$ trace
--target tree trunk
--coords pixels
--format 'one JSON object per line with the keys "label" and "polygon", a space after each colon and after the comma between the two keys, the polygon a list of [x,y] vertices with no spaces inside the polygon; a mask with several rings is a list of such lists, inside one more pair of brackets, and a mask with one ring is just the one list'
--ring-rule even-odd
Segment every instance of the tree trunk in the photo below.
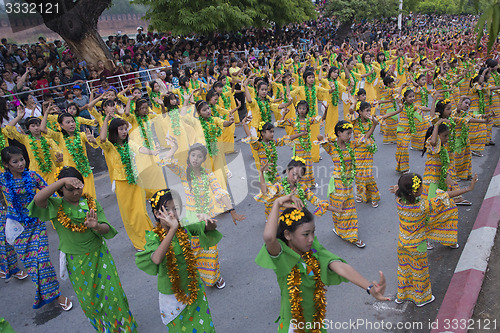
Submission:
{"label": "tree trunk", "polygon": [[75,57],[80,61],[84,61],[88,63],[93,63],[95,66],[99,60],[103,61],[107,69],[114,71],[114,66],[112,57],[106,45],[98,33],[96,29],[86,31],[83,38],[77,41],[66,38],[63,37],[66,43]]}
{"label": "tree trunk", "polygon": [[350,36],[352,31],[351,30],[352,21],[350,20],[347,21],[342,23],[339,27],[337,31],[336,38],[335,38],[338,45],[340,45],[344,42],[346,38]]}
{"label": "tree trunk", "polygon": [[[65,41],[73,54],[77,59],[96,64],[99,59],[103,61],[107,69],[113,70],[114,65],[112,56],[107,47],[98,33],[97,28],[98,19],[102,12],[110,5],[112,0],[80,0],[76,1],[70,0],[55,0],[58,4],[60,9],[58,13],[40,13],[46,26],[53,31],[59,34]],[[46,2],[39,0],[26,0],[27,2],[38,4]]]}

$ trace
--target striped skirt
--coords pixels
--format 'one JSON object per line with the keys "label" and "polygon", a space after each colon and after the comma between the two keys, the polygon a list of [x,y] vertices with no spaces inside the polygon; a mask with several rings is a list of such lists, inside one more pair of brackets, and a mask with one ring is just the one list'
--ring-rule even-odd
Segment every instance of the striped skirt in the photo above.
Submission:
{"label": "striped skirt", "polygon": [[492,92],[493,96],[492,97],[492,102],[490,106],[490,112],[494,113],[493,119],[492,117],[492,122],[494,126],[500,126],[500,94],[497,90],[496,92]]}
{"label": "striped skirt", "polygon": [[60,296],[59,283],[56,276],[54,268],[50,260],[48,239],[45,224],[38,220],[37,223],[28,226],[24,225],[24,230],[15,241],[14,247],[32,280],[35,285],[35,300],[33,308],[36,309],[51,302]]}
{"label": "striped skirt", "polygon": [[430,126],[429,121],[425,120],[424,118],[421,122],[416,119],[415,118],[416,132],[416,133],[411,136],[411,144],[413,149],[419,150],[423,150],[424,148],[424,143],[425,137],[427,130]]}
{"label": "striped skirt", "polygon": [[360,197],[363,202],[374,202],[380,200],[380,195],[373,173],[373,154],[365,150],[360,152],[357,149],[356,154],[356,160],[357,170],[355,179],[356,185],[356,193],[358,197]]}
{"label": "striped skirt", "polygon": [[[315,181],[312,164],[312,158],[311,154],[312,148],[310,152],[308,152],[304,149],[300,143],[295,143],[294,148],[294,156],[297,156],[305,160],[306,168],[305,174],[301,177],[300,183],[304,184],[307,188],[314,186],[316,182]],[[318,146],[311,142],[312,147],[313,146]]]}
{"label": "striped skirt", "polygon": [[396,172],[404,172],[410,169],[409,162],[409,154],[408,149],[410,142],[411,135],[408,130],[403,132],[397,132],[397,148],[395,156],[397,165],[396,166]]}
{"label": "striped skirt", "polygon": [[485,149],[485,144],[489,141],[487,137],[487,128],[486,124],[478,123],[470,123],[469,126],[470,148],[471,150],[481,152]]}
{"label": "striped skirt", "polygon": [[427,252],[419,252],[414,248],[406,248],[398,246],[397,251],[398,258],[397,281],[397,285],[398,289],[397,294],[397,299],[400,301],[408,300],[413,302],[418,305],[431,300],[432,295],[427,256]]}
{"label": "striped skirt", "polygon": [[332,217],[335,229],[338,235],[343,239],[352,243],[358,241],[358,219],[355,204],[353,186],[346,187],[340,179],[335,179],[335,192],[330,193],[329,198],[329,204],[336,208],[342,209],[342,213],[332,212]]}
{"label": "striped skirt", "polygon": [[[383,142],[387,144],[388,143],[393,143],[397,141],[397,128],[398,120],[391,117],[388,117],[382,124],[381,129],[383,132]],[[390,112],[394,109],[390,109],[386,112]]]}
{"label": "striped skirt", "polygon": [[94,328],[98,332],[137,332],[137,324],[132,314],[129,309],[128,301],[121,284],[114,261],[104,241],[101,246],[95,250],[91,252],[83,254],[66,254],[66,261],[70,280],[84,313]]}
{"label": "striped skirt", "polygon": [[195,256],[197,260],[197,268],[204,283],[208,286],[214,286],[221,276],[220,271],[220,267],[218,255],[218,250],[217,245],[211,247],[207,250],[203,249],[200,245],[199,236],[193,236],[191,240],[191,246],[193,250]]}
{"label": "striped skirt", "polygon": [[4,272],[6,276],[5,278],[8,279],[14,274],[15,274],[21,270],[17,266],[17,255],[15,251],[13,246],[6,242],[5,230],[6,218],[4,206],[0,205],[0,271]]}
{"label": "striped skirt", "polygon": [[[457,227],[458,223],[458,210],[452,199],[450,202],[445,208],[432,211],[427,225],[426,226],[426,234],[428,239],[436,241],[446,246],[455,245],[458,241],[458,231]],[[450,188],[450,190],[458,189],[458,184],[454,188]]]}
{"label": "striped skirt", "polygon": [[455,169],[457,177],[464,180],[468,179],[472,177],[471,154],[470,145],[468,144],[462,148],[460,152],[455,152]]}

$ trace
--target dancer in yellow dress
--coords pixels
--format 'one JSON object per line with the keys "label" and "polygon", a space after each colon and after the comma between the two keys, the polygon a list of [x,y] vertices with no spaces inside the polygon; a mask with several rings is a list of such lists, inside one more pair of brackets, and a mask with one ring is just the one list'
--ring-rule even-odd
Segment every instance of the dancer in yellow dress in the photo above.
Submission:
{"label": "dancer in yellow dress", "polygon": [[84,178],[84,193],[89,195],[93,198],[97,197],[94,182],[94,177],[87,155],[86,142],[94,149],[98,148],[97,142],[88,128],[85,133],[77,132],[75,119],[70,113],[62,113],[58,118],[58,122],[62,132],[56,132],[47,128],[47,124],[48,110],[45,110],[44,116],[41,122],[40,127],[41,132],[45,133],[47,139],[53,139],[58,145],[59,149],[63,155],[63,159],[62,164],[66,166],[71,166],[76,168]]}
{"label": "dancer in yellow dress", "polygon": [[[133,156],[133,152],[129,145],[129,138],[128,131],[129,123],[124,120],[119,118],[113,119],[109,122],[112,117],[108,114],[104,120],[98,142],[104,153],[109,172],[111,182],[114,184],[116,196],[123,224],[128,236],[134,246],[137,250],[144,250],[145,242],[145,232],[153,228],[146,209],[146,197],[144,189],[137,185],[137,172]],[[146,149],[142,147],[137,150]]]}

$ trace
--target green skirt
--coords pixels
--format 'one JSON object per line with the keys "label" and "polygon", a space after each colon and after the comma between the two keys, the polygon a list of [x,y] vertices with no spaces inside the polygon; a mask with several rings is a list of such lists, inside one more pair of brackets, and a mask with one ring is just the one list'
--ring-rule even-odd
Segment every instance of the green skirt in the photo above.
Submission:
{"label": "green skirt", "polygon": [[137,324],[129,309],[128,301],[123,289],[111,254],[104,241],[101,247],[92,252],[78,255],[72,254],[68,254],[66,258],[70,281],[77,296],[83,311],[97,332],[137,332]]}

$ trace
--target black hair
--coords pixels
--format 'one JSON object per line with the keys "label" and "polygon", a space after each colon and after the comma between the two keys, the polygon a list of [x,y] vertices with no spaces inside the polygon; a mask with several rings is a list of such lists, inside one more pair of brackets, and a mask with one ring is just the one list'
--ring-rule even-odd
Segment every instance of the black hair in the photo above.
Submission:
{"label": "black hair", "polygon": [[74,106],[76,109],[76,115],[78,115],[80,111],[79,108],[79,106],[78,106],[75,102],[69,103],[66,108],[67,111],[71,106]]}
{"label": "black hair", "polygon": [[40,125],[41,124],[41,120],[39,118],[35,117],[28,117],[26,120],[26,128],[29,128],[32,124],[36,124]]}
{"label": "black hair", "polygon": [[340,120],[335,126],[334,131],[336,136],[338,136],[338,133],[345,132],[343,131],[348,130],[342,127],[346,124],[352,124],[348,121],[344,120]]}
{"label": "black hair", "polygon": [[419,81],[422,77],[426,77],[426,75],[424,74],[419,74],[416,79],[416,81]]}
{"label": "black hair", "polygon": [[[309,102],[308,104],[306,100],[302,100],[298,102],[295,108],[296,108],[297,112],[299,111],[298,110],[299,106],[305,106],[307,110],[306,115],[309,113]],[[297,117],[298,117],[298,113],[297,113]]]}
{"label": "black hair", "polygon": [[[183,89],[188,81],[189,83],[189,77],[185,76],[181,76],[179,79],[179,86],[183,87]],[[187,70],[186,68],[186,70],[185,73]]]}
{"label": "black hair", "polygon": [[[182,211],[182,203],[180,195],[174,190],[171,190],[167,188],[162,190],[161,190],[154,193],[150,202],[153,213],[154,216],[154,210],[158,211],[169,201],[179,202],[179,206],[175,208],[179,210],[178,214],[180,215]],[[155,216],[155,220],[159,223],[159,219]]]}
{"label": "black hair", "polygon": [[330,68],[328,74],[328,79],[330,78],[332,73],[335,71],[339,71],[339,69],[337,67],[333,66],[331,67]]}
{"label": "black hair", "polygon": [[135,104],[135,108],[134,112],[138,115],[138,111],[139,111],[143,104],[147,104],[148,103],[146,99],[142,98],[140,99],[138,99]]}
{"label": "black hair", "polygon": [[393,77],[391,76],[386,76],[383,78],[383,82],[385,86],[389,86],[389,84],[393,83],[395,81]]}
{"label": "black hair", "polygon": [[101,105],[102,108],[107,107],[109,106],[114,107],[116,103],[115,102],[115,101],[110,99],[106,99]]}
{"label": "black hair", "polygon": [[217,81],[213,84],[213,88],[223,88],[224,86],[224,85],[221,81]]}
{"label": "black hair", "polygon": [[261,141],[262,139],[262,132],[264,132],[268,130],[270,130],[274,128],[274,125],[272,123],[268,122],[266,122],[262,127],[262,129],[257,131],[259,132],[259,139],[257,140]]}
{"label": "black hair", "polygon": [[435,107],[435,111],[438,113],[440,118],[443,118],[442,113],[444,112],[446,105],[450,104],[452,102],[448,100],[446,104],[444,101],[446,100],[438,100]]}
{"label": "black hair", "polygon": [[314,73],[314,71],[310,70],[306,70],[303,75],[304,82],[306,82],[307,78],[307,77],[312,75],[312,76],[316,75]]}
{"label": "black hair", "polygon": [[293,159],[288,163],[286,170],[282,173],[285,173],[292,169],[292,168],[296,167],[300,167],[305,175],[306,171],[306,166],[302,161],[298,161]]}
{"label": "black hair", "polygon": [[189,160],[190,154],[194,151],[200,151],[206,160],[207,154],[208,152],[207,147],[200,143],[196,143],[189,147],[188,155],[186,163],[187,166],[186,171],[186,178],[191,190],[191,185],[192,181],[191,176],[192,167],[190,163],[190,158]]}
{"label": "black hair", "polygon": [[[128,126],[128,122],[121,118],[114,118],[110,123],[108,129],[108,139],[112,144],[118,143],[118,128],[124,125]],[[125,141],[128,141],[128,133],[127,135]]]}
{"label": "black hair", "polygon": [[365,89],[363,88],[359,88],[359,90],[358,90],[356,95],[358,96],[362,95],[366,95],[367,94]]}
{"label": "black hair", "polygon": [[23,152],[20,147],[14,146],[13,145],[11,146],[5,147],[1,152],[1,159],[3,164],[6,165],[9,163],[13,155],[22,155],[24,158]]}
{"label": "black hair", "polygon": [[[438,128],[438,134],[440,134],[444,132],[449,131],[449,127],[444,123],[441,123]],[[425,136],[424,143],[430,138],[432,134],[434,129],[434,125],[428,128],[426,133]],[[421,156],[424,156],[425,152],[426,154],[427,148],[425,144],[424,144],[424,148]],[[445,149],[444,147],[443,149]]]}
{"label": "black hair", "polygon": [[482,74],[486,69],[485,67],[484,67],[480,69],[477,75],[473,76],[473,77],[470,81],[470,86],[471,88],[473,84],[479,81],[479,79]]}
{"label": "black hair", "polygon": [[154,80],[153,80],[149,82],[149,85],[152,90],[154,90],[154,85],[159,83]]}
{"label": "black hair", "polygon": [[407,201],[407,202],[412,204],[416,203],[416,198],[415,193],[413,189],[413,179],[415,176],[419,178],[421,185],[422,183],[422,177],[415,173],[407,173],[402,175],[399,179],[398,184],[398,189],[396,192],[396,196]]}
{"label": "black hair", "polygon": [[356,110],[358,113],[363,110],[367,108],[371,109],[371,104],[365,101],[361,102],[360,103],[359,109],[356,109]]}
{"label": "black hair", "polygon": [[[84,179],[80,172],[75,168],[70,166],[64,166],[60,172],[59,173],[57,179],[58,180],[71,177],[76,178],[82,182],[83,185],[84,183]],[[63,198],[63,192],[61,187],[57,192],[61,198],[62,196]]]}
{"label": "black hair", "polygon": [[365,61],[367,56],[371,56],[372,55],[368,52],[364,52],[361,57],[361,59],[364,65],[366,63]]}
{"label": "black hair", "polygon": [[170,92],[166,94],[163,99],[163,103],[167,110],[168,111],[179,107],[179,105],[172,105],[170,101],[172,97],[175,97],[178,101],[179,99],[177,95],[177,94]]}
{"label": "black hair", "polygon": [[[57,120],[60,125],[63,123],[64,119],[70,117],[76,122],[74,116],[67,112],[64,112],[59,115]],[[69,134],[61,127],[61,131],[65,136]],[[74,130],[78,130],[80,129],[76,129]]]}
{"label": "black hair", "polygon": [[415,92],[411,89],[407,89],[404,93],[403,96],[405,100],[411,93],[413,93]]}
{"label": "black hair", "polygon": [[195,103],[195,107],[196,111],[198,114],[199,116],[200,114],[200,112],[202,108],[205,104],[210,107],[206,101],[201,99],[199,100]]}
{"label": "black hair", "polygon": [[[277,233],[277,238],[281,240],[285,243],[288,244],[287,240],[284,234],[286,230],[292,233],[301,225],[307,223],[314,221],[313,215],[307,208],[303,207],[300,211],[304,213],[302,217],[296,221],[294,220],[292,224],[288,225],[285,221],[285,215],[292,213],[297,208],[286,208],[280,216]],[[280,218],[283,217],[283,219]]]}
{"label": "black hair", "polygon": [[262,80],[258,80],[260,81],[256,84],[256,93],[258,96],[258,92],[263,85],[269,86],[269,85],[263,78]]}
{"label": "black hair", "polygon": [[207,102],[212,99],[215,95],[219,96],[219,93],[215,91],[216,90],[212,88],[212,89],[209,90],[206,95],[206,100]]}

